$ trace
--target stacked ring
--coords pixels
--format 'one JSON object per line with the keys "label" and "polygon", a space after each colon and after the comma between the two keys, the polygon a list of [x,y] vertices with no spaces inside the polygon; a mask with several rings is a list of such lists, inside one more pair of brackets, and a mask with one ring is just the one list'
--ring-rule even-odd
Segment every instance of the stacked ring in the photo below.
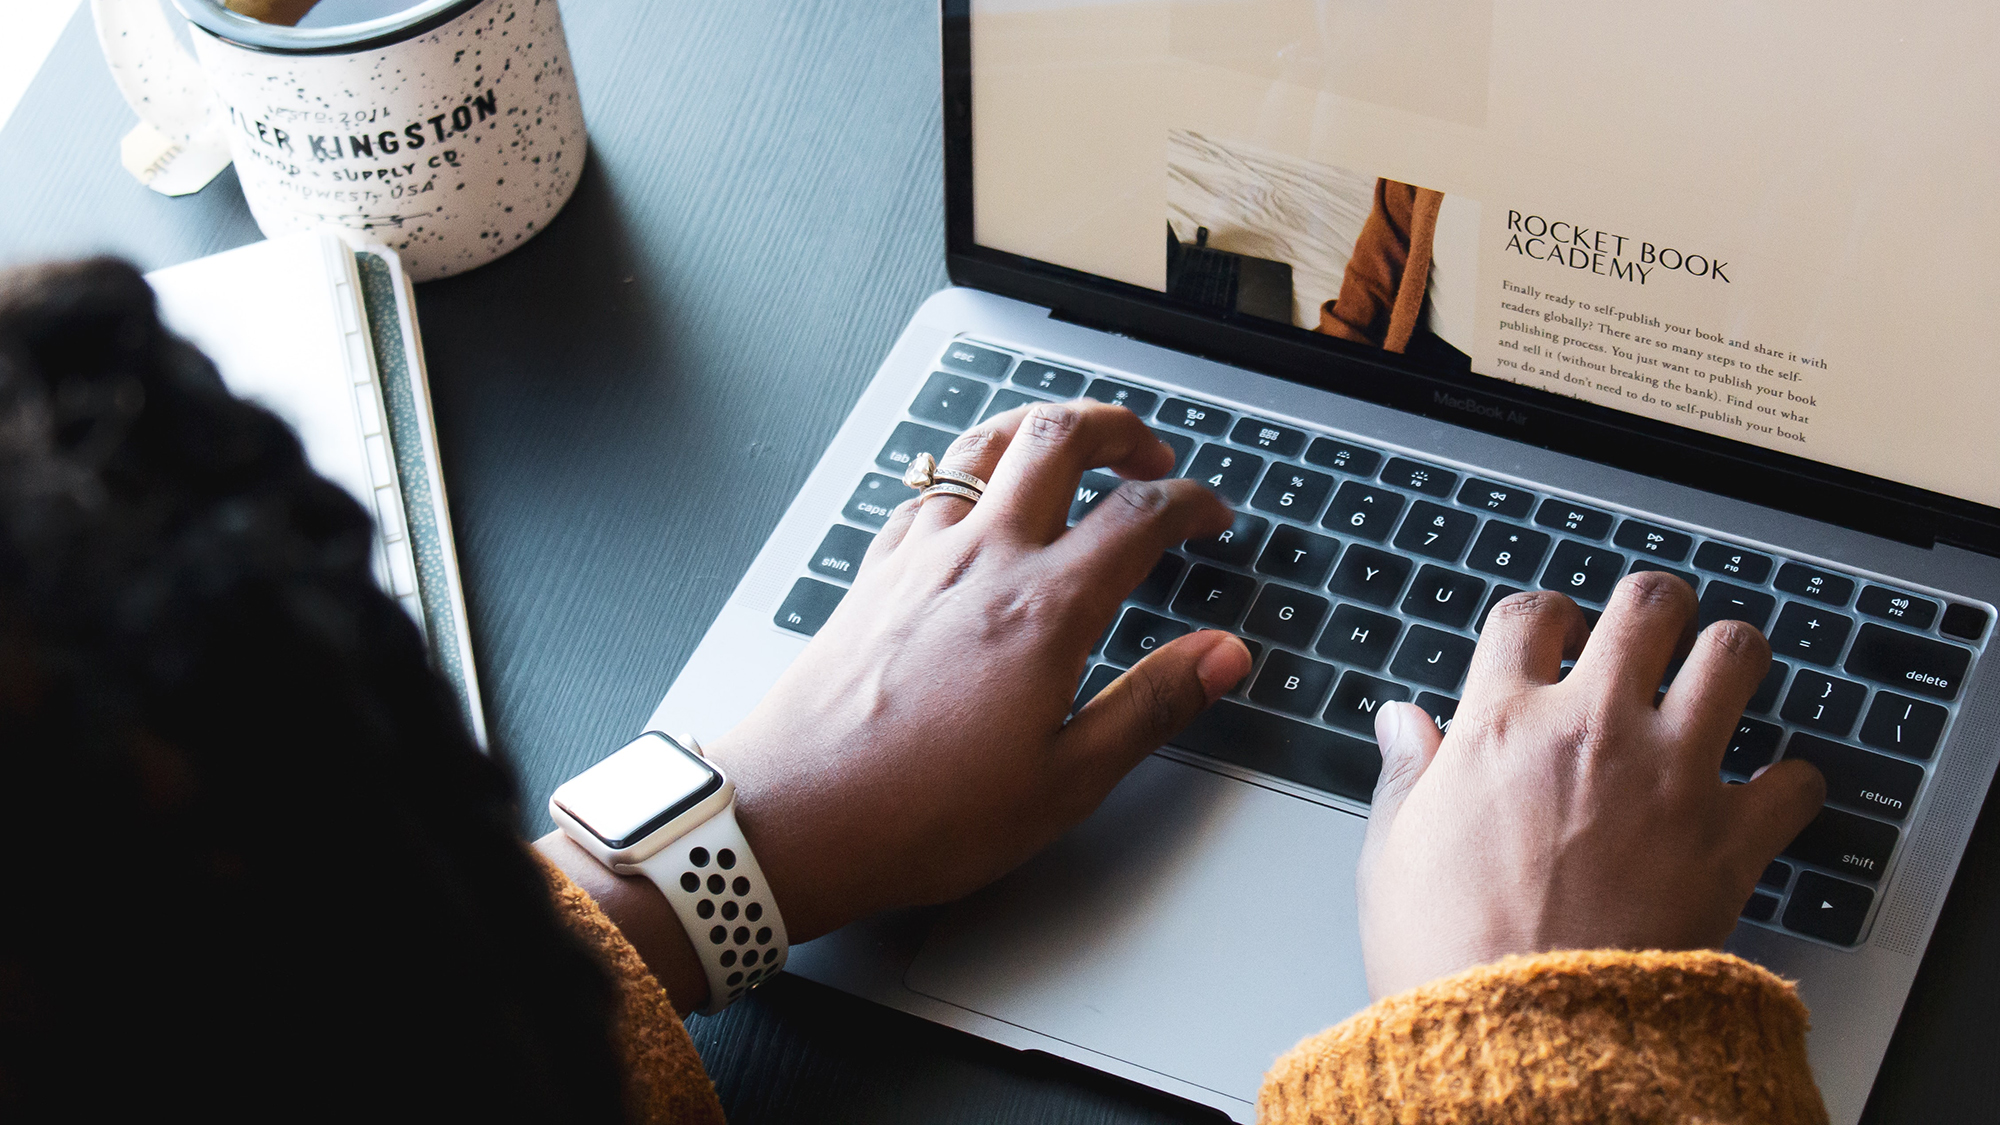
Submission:
{"label": "stacked ring", "polygon": [[938,466],[933,454],[924,451],[915,457],[903,475],[903,483],[920,492],[919,502],[935,494],[950,495],[976,504],[981,498],[988,482],[973,474]]}
{"label": "stacked ring", "polygon": [[920,503],[933,495],[947,495],[960,498],[976,504],[981,498],[982,492],[953,482],[940,481],[924,489],[919,496]]}

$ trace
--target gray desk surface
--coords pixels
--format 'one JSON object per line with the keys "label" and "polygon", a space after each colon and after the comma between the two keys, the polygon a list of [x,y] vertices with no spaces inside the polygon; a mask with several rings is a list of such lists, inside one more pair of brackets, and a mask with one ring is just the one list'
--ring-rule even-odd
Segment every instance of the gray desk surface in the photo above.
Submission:
{"label": "gray desk surface", "polygon": [[[479,663],[497,746],[521,776],[529,832],[544,831],[547,792],[642,725],[912,311],[944,278],[936,4],[931,0],[570,3],[564,11],[591,134],[591,161],[575,199],[543,236],[495,265],[419,289],[420,310]],[[1205,1112],[1061,1063],[1014,1053],[787,978],[721,1017],[690,1022],[733,1122],[1132,1122],[1208,1120]],[[85,5],[0,137],[0,263],[110,251],[155,269],[260,238],[230,172],[196,196],[172,201],[143,190],[116,165],[116,141],[132,122],[99,61]],[[1994,1120],[2000,1113],[2000,1066],[1993,1065],[1991,1013],[2000,1010],[2000,830],[1986,817],[1950,903],[1870,1111],[1872,1120]]]}

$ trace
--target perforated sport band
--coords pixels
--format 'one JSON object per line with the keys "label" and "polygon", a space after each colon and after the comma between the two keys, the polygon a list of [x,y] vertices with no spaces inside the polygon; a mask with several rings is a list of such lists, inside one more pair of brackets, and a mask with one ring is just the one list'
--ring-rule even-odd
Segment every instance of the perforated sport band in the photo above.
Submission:
{"label": "perforated sport band", "polygon": [[677,914],[702,961],[711,996],[703,1014],[717,1014],[754,986],[776,976],[785,963],[789,949],[786,931],[767,882],[737,823],[733,803],[636,867],[658,885]]}

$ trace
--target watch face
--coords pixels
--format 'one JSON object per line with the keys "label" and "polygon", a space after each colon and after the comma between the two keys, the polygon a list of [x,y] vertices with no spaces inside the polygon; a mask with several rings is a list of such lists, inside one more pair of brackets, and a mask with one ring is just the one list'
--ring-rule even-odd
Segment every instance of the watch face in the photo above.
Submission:
{"label": "watch face", "polygon": [[647,733],[562,786],[555,795],[555,802],[613,850],[630,846],[719,789],[723,777],[712,765],[657,733]]}

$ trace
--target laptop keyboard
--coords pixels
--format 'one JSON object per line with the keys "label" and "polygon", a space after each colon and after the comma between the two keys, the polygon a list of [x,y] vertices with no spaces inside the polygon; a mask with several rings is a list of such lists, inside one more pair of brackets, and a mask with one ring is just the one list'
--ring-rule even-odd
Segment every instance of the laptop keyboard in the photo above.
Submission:
{"label": "laptop keyboard", "polygon": [[[1173,741],[1184,751],[1365,805],[1380,771],[1373,716],[1385,701],[1414,701],[1448,731],[1479,629],[1494,603],[1522,589],[1554,589],[1574,597],[1593,623],[1619,577],[1644,568],[1672,572],[1698,591],[1701,623],[1740,618],[1767,632],[1775,659],[1725,753],[1723,778],[1737,782],[1781,756],[1814,761],[1829,783],[1826,807],[1764,874],[1742,918],[1840,947],[1858,944],[1942,740],[1990,621],[1984,609],[1871,581],[1463,468],[1434,463],[973,341],[953,341],[775,613],[775,625],[810,637],[833,612],[889,511],[912,494],[899,477],[920,452],[940,457],[960,431],[1021,404],[1081,397],[1122,404],[1143,416],[1176,452],[1178,474],[1203,481],[1237,511],[1230,529],[1165,554],[1098,643],[1074,704],[1078,708],[1149,651],[1199,627],[1229,629],[1245,639],[1255,658],[1251,675]],[[1096,471],[1083,477],[1069,514],[1073,525],[1120,482]]]}

